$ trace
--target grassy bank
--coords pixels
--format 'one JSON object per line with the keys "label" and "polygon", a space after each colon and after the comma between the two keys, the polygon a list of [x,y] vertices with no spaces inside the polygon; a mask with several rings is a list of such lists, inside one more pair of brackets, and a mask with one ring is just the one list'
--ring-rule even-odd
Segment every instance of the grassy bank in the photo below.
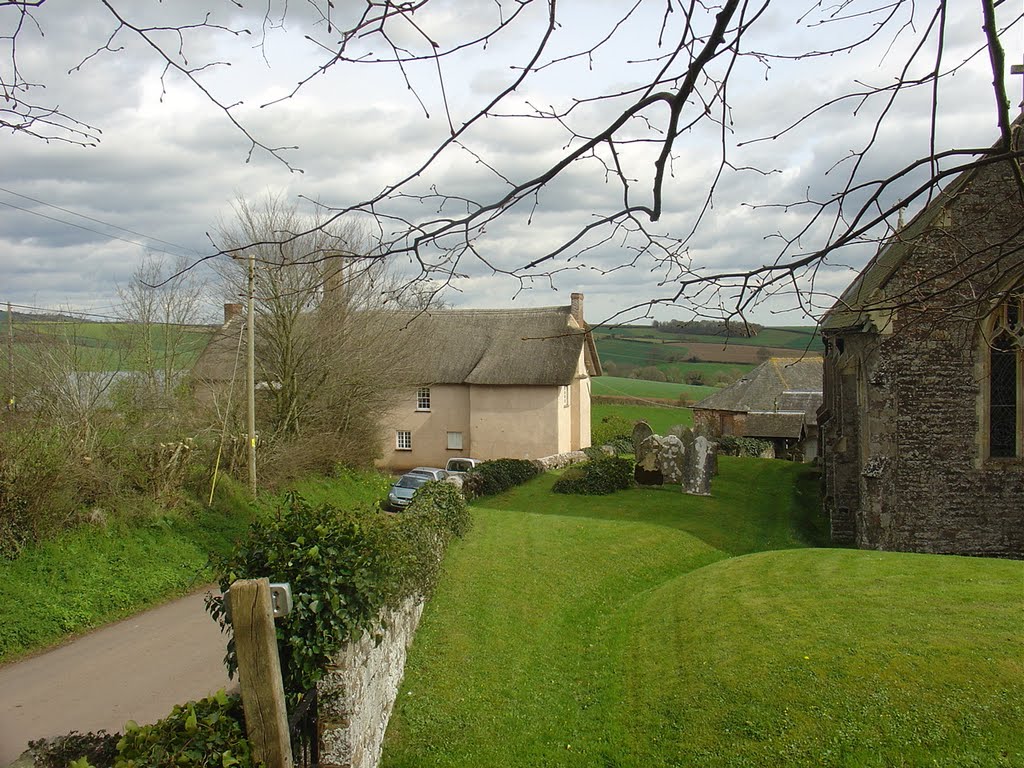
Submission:
{"label": "grassy bank", "polygon": [[595,499],[553,495],[550,475],[475,508],[476,528],[449,553],[447,575],[424,616],[385,744],[384,766],[777,766],[1020,765],[1024,759],[1024,738],[1017,727],[1024,714],[1024,645],[1018,629],[1024,605],[1024,564],[1003,561],[807,548],[824,540],[814,473],[797,464],[725,457],[711,498],[687,497],[670,488],[633,490]]}
{"label": "grassy bank", "polygon": [[253,515],[250,507],[235,496],[224,495],[218,510],[196,506],[174,512],[128,518],[115,518],[104,524],[85,524],[44,543],[26,548],[16,560],[0,561],[0,601],[10,609],[0,612],[0,661],[8,661],[20,655],[52,645],[71,635],[114,621],[205,584],[211,577],[208,566],[210,552],[226,553],[232,542],[243,535]]}
{"label": "grassy bank", "polygon": [[[277,496],[264,497],[255,509],[246,499],[245,489],[229,480],[222,480],[213,509],[194,503],[169,513],[111,516],[109,523],[83,525],[40,545],[28,547],[16,560],[0,561],[0,601],[10,609],[0,612],[0,663],[54,644],[72,635],[109,623],[197,588],[210,581],[209,554],[227,554],[235,541],[244,536],[255,515],[272,513]],[[297,485],[296,490],[315,504],[328,500],[337,505],[374,504],[386,493],[387,481],[376,473],[343,472],[339,477],[309,479]]]}

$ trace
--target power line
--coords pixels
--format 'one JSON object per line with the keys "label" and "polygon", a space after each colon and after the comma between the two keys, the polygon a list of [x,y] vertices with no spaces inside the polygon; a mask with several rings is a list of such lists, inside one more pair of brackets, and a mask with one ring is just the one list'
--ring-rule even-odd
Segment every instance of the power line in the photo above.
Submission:
{"label": "power line", "polygon": [[[94,318],[110,322],[129,324],[137,324],[137,321],[113,315],[109,315],[92,312],[25,305],[9,302],[7,305],[15,309],[37,314],[56,315],[71,321],[88,318]],[[162,321],[157,321],[152,325],[183,327],[189,328],[196,327],[205,327],[209,324],[197,323],[166,323]]]}
{"label": "power line", "polygon": [[156,252],[172,256],[179,257],[184,254],[179,253],[174,253],[163,249],[152,247],[150,244],[116,236],[110,233],[104,232],[82,225],[60,219],[4,201],[0,201],[1,204],[17,210],[55,222],[96,234],[109,239],[116,240],[141,247]]}
{"label": "power line", "polygon": [[107,222],[51,203],[46,202],[33,197],[4,188],[0,186],[0,191],[76,216],[111,228],[120,230],[146,239],[152,241],[161,243],[185,251],[194,251],[194,249],[174,243]]}

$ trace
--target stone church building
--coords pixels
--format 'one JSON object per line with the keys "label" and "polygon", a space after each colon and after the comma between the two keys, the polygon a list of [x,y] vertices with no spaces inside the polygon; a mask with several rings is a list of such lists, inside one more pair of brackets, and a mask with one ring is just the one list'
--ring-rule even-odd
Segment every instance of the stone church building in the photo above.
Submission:
{"label": "stone church building", "polygon": [[831,519],[833,543],[878,549],[1023,558],[1024,554],[1024,220],[1024,185],[1017,160],[1002,160],[971,169],[954,180],[884,246],[825,316],[821,326],[825,344],[823,403],[819,412],[826,507]]}

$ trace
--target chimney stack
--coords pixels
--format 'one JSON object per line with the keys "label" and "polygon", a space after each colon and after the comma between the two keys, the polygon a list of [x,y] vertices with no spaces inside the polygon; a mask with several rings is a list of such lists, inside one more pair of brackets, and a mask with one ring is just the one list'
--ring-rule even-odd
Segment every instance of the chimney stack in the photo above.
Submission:
{"label": "chimney stack", "polygon": [[243,309],[243,305],[239,303],[225,303],[223,307],[224,311],[224,324],[226,324],[235,317],[241,314]]}
{"label": "chimney stack", "polygon": [[584,295],[583,293],[575,292],[571,294],[571,315],[582,329],[586,328],[583,309]]}

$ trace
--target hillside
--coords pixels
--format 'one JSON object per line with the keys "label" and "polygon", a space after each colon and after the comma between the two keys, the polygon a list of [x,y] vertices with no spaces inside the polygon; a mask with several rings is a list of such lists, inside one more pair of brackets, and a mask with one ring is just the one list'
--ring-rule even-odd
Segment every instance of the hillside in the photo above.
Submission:
{"label": "hillside", "polygon": [[[119,371],[141,370],[146,354],[142,326],[129,323],[97,322],[12,313],[15,360],[40,361],[50,357],[65,367],[70,366],[78,370],[105,371]],[[158,367],[162,367],[165,355],[173,357],[173,369],[189,369],[208,341],[212,328],[208,326],[171,326],[169,331],[158,325],[150,329],[149,350]],[[6,312],[4,316],[4,330],[6,336]]]}
{"label": "hillside", "polygon": [[823,345],[815,327],[789,327],[763,328],[753,337],[726,337],[709,334],[680,334],[649,326],[596,326],[594,332],[597,349],[606,373],[613,376],[721,387],[728,384],[770,357],[797,357],[822,354]]}

